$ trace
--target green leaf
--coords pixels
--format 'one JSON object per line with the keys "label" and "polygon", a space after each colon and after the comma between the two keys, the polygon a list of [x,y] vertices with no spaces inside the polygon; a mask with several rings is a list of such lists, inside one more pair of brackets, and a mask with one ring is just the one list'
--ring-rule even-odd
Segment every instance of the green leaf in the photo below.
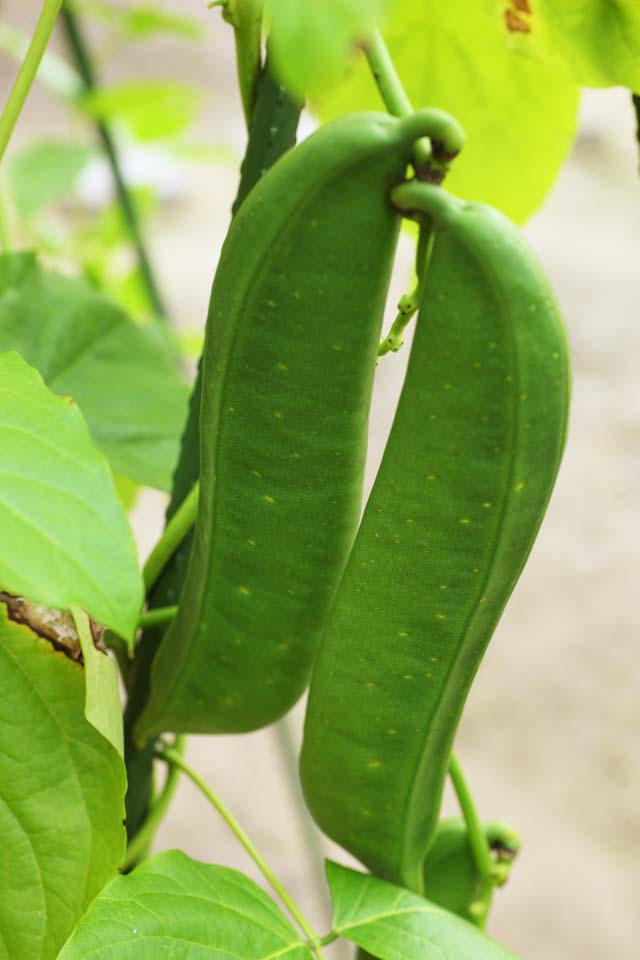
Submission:
{"label": "green leaf", "polygon": [[339,80],[344,73],[352,46],[356,40],[366,35],[376,23],[383,6],[382,0],[305,0],[304,4],[296,0],[271,0],[271,28],[270,41],[277,71],[283,82],[290,90],[302,96],[319,94]]}
{"label": "green leaf", "polygon": [[145,960],[227,960],[263,960],[287,957],[291,960],[308,960],[309,952],[300,937],[275,904],[254,882],[236,870],[199,863],[176,850],[151,857],[130,874],[113,880],[95,900],[60,954],[58,960],[83,960],[90,954],[92,960],[128,960],[144,956]]}
{"label": "green leaf", "polygon": [[115,471],[142,484],[169,491],[188,401],[188,388],[169,345],[154,327],[135,324],[126,314],[82,280],[40,270],[33,253],[0,255],[0,351],[15,350],[29,363],[37,368],[52,391],[73,397],[82,410],[97,445],[109,459]]}
{"label": "green leaf", "polygon": [[0,355],[0,448],[2,452],[0,471],[0,588],[52,608],[67,609],[76,604],[89,612],[92,617],[132,642],[143,597],[142,583],[133,539],[125,514],[117,497],[108,465],[93,443],[82,415],[72,399],[55,397],[45,386],[39,373],[14,352]]}
{"label": "green leaf", "polygon": [[635,91],[640,90],[640,5],[637,0],[538,0],[530,5],[530,12],[521,9],[512,0],[505,15],[505,26],[514,48],[528,55],[552,62],[565,63],[570,69],[579,83],[591,87],[626,86]]}
{"label": "green leaf", "polygon": [[105,122],[119,121],[125,124],[136,138],[147,141],[170,138],[184,132],[195,119],[201,98],[200,91],[193,87],[182,83],[165,81],[133,81],[119,83],[87,93],[82,99],[82,106],[91,116]]}
{"label": "green leaf", "polygon": [[416,895],[404,889],[328,861],[327,874],[334,905],[334,931],[381,960],[516,960],[515,955],[483,934],[479,929]]}
{"label": "green leaf", "polygon": [[[449,190],[467,199],[492,203],[520,224],[539,208],[572,144],[576,127],[578,88],[569,70],[561,65],[544,63],[520,55],[508,48],[501,6],[493,0],[450,0],[446,3],[417,3],[413,0],[394,0],[384,34],[402,80],[415,107],[434,106],[450,111],[463,125],[468,139],[446,182]],[[358,109],[380,108],[381,101],[363,56],[342,85],[321,99],[321,116],[328,118]]]}
{"label": "green leaf", "polygon": [[80,173],[90,157],[90,151],[82,145],[49,139],[32,142],[12,157],[9,166],[9,187],[18,212],[25,219],[30,217],[44,206],[62,199],[71,191]]}
{"label": "green leaf", "polygon": [[84,720],[84,680],[82,667],[54,648],[47,640],[8,620],[4,604],[0,606],[0,960],[53,960],[92,899],[115,874],[124,857],[125,841],[123,822],[126,783],[124,766],[115,749]]}
{"label": "green leaf", "polygon": [[74,607],[72,613],[82,652],[85,671],[86,690],[85,701],[85,716],[88,722],[112,744],[120,756],[124,757],[123,726],[122,706],[120,701],[118,676],[115,663],[104,649],[98,649],[94,641],[88,616],[84,611]]}
{"label": "green leaf", "polygon": [[200,39],[204,33],[201,23],[192,17],[174,12],[167,12],[149,4],[132,5],[120,8],[104,0],[75,0],[72,7],[81,14],[92,16],[96,19],[106,23],[109,27],[114,28],[124,36],[133,39],[142,39],[160,33],[169,33],[190,40]]}

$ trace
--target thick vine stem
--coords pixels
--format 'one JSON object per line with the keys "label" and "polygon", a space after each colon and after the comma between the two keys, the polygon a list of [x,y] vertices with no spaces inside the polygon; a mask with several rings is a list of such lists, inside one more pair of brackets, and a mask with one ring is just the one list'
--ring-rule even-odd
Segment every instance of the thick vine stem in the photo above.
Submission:
{"label": "thick vine stem", "polygon": [[61,5],[62,0],[44,0],[41,13],[28,49],[6,103],[0,118],[0,162],[3,157],[19,117],[27,98],[54,28]]}
{"label": "thick vine stem", "polygon": [[[167,769],[167,776],[161,792],[157,799],[153,802],[146,818],[132,841],[128,844],[123,868],[125,871],[130,869],[146,856],[157,830],[165,816],[174,796],[181,774],[180,768],[174,764],[168,764]],[[172,751],[181,758],[185,755],[186,744],[186,737],[178,736],[172,746]]]}
{"label": "thick vine stem", "polygon": [[286,889],[268,865],[241,826],[221,800],[201,777],[184,760],[173,747],[157,750],[156,757],[179,769],[189,778],[221,816],[287,909],[307,938],[310,946],[318,958],[322,956],[320,948],[320,938]]}
{"label": "thick vine stem", "polygon": [[238,79],[246,126],[249,131],[255,106],[257,82],[261,71],[262,62],[261,47],[263,8],[263,0],[224,0],[220,5],[223,17],[234,29]]}

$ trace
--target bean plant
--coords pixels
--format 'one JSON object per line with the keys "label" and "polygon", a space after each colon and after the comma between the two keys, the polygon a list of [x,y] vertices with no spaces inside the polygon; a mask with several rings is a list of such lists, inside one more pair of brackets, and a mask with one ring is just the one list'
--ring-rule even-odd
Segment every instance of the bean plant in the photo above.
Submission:
{"label": "bean plant", "polygon": [[[32,37],[2,23],[0,43],[20,63],[0,117],[0,160],[4,156],[34,80],[50,85],[94,133],[94,147],[59,141],[12,149],[4,161],[0,186],[0,533],[0,958],[8,960],[184,960],[231,955],[248,960],[318,960],[339,938],[379,960],[505,960],[516,956],[485,933],[494,891],[506,882],[521,844],[515,828],[499,821],[481,822],[454,746],[456,730],[479,664],[536,539],[561,462],[569,412],[570,351],[554,292],[518,227],[543,203],[573,139],[579,85],[640,87],[640,10],[634,0],[612,2],[353,0],[216,0],[207,14],[235,38],[238,90],[248,137],[226,239],[211,263],[212,288],[204,341],[191,390],[184,375],[187,344],[175,333],[144,237],[154,196],[135,188],[122,171],[122,138],[183,151],[194,100],[183,82],[102,84],[85,27],[95,17],[122,42],[164,31],[190,42],[200,37],[198,22],[161,4],[44,0]],[[299,772],[307,806],[320,830],[361,864],[325,863],[334,914],[330,930],[316,930],[217,793],[184,758],[187,734],[239,734],[279,721],[308,690]],[[267,889],[232,868],[193,860],[181,851],[149,852],[181,775],[192,780],[255,862]],[[363,505],[363,479],[374,372],[402,349],[410,354],[402,393],[374,486]],[[143,485],[170,494],[164,531],[141,570],[126,510]],[[73,189],[92,152],[103,156],[113,180],[114,204],[91,220],[73,215]],[[415,274],[388,330],[382,326],[398,241],[404,229],[415,242]],[[440,805],[448,777],[460,805],[459,817],[443,819]],[[316,131],[296,143],[304,108],[316,120]],[[49,214],[62,200],[71,206],[56,234]],[[46,52],[55,27],[67,53]],[[126,272],[117,267],[122,246],[130,253]]]}

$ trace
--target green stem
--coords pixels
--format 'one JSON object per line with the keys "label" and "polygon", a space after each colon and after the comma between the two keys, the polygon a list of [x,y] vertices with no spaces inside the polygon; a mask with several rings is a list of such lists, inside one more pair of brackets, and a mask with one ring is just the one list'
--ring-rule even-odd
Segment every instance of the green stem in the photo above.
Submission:
{"label": "green stem", "polygon": [[456,754],[452,751],[449,762],[449,774],[466,824],[469,843],[478,873],[481,887],[481,896],[473,907],[474,920],[480,928],[484,928],[491,904],[493,885],[494,864],[485,831],[479,819],[472,796]]}
{"label": "green stem", "polygon": [[7,147],[29,93],[54,28],[62,0],[44,0],[42,10],[28,49],[6,103],[0,119],[0,162],[4,156]]}
{"label": "green stem", "polygon": [[378,351],[378,357],[384,356],[389,352],[396,352],[402,347],[404,331],[419,308],[424,283],[433,246],[435,235],[433,228],[429,220],[425,217],[420,225],[420,232],[417,246],[415,271],[417,279],[415,286],[411,293],[404,295],[398,303],[398,314],[387,335],[380,343]]}
{"label": "green stem", "polygon": [[[110,167],[117,197],[131,241],[136,253],[140,274],[152,312],[160,319],[166,319],[167,314],[163,302],[144,243],[139,219],[134,202],[122,171],[116,146],[108,126],[97,119],[95,126],[105,155]],[[96,89],[97,81],[91,56],[75,15],[69,7],[65,5],[61,14],[61,23],[86,92],[92,92]]]}
{"label": "green stem", "polygon": [[[406,92],[398,74],[383,37],[379,30],[374,30],[363,47],[374,79],[388,112],[393,116],[401,118],[411,115],[414,111],[412,104]],[[428,140],[422,139],[415,144],[414,151],[414,159],[417,167],[421,168],[428,164],[432,154],[431,147]]]}
{"label": "green stem", "polygon": [[176,549],[194,524],[197,512],[199,493],[199,484],[196,482],[187,496],[168,522],[162,535],[144,565],[143,576],[146,592],[148,594]]}
{"label": "green stem", "polygon": [[[167,768],[167,777],[160,795],[152,805],[146,819],[131,842],[128,844],[123,869],[130,869],[145,856],[150,847],[156,832],[166,813],[171,803],[182,772],[176,764],[169,764]],[[186,738],[178,735],[172,748],[175,754],[181,758],[185,755]]]}
{"label": "green stem", "polygon": [[148,610],[141,614],[138,623],[138,628],[144,628],[153,627],[168,622],[174,618],[178,610],[178,605],[161,607]]}
{"label": "green stem", "polygon": [[260,74],[262,63],[261,46],[262,32],[263,4],[254,0],[226,0],[221,5],[224,19],[233,27],[234,31],[238,80],[247,130],[250,129],[256,98],[257,81]]}
{"label": "green stem", "polygon": [[221,816],[277,895],[285,905],[304,933],[314,951],[320,956],[320,938],[290,895],[272,871],[235,818],[204,780],[192,769],[173,748],[166,748],[157,752],[156,756],[171,765],[175,766],[185,774],[203,794]]}

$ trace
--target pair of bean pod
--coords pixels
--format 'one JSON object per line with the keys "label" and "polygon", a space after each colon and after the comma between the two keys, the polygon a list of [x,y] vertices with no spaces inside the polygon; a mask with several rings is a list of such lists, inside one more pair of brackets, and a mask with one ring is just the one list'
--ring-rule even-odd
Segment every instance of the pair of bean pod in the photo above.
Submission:
{"label": "pair of bean pod", "polygon": [[[309,809],[323,830],[381,877],[424,893],[424,864],[434,835],[452,739],[475,671],[532,546],[553,486],[564,443],[568,402],[567,348],[561,322],[545,276],[514,225],[484,205],[461,203],[430,183],[404,181],[416,139],[430,137],[435,151],[456,153],[463,138],[455,122],[437,111],[424,111],[400,121],[378,114],[354,114],[322,129],[276,163],[243,203],[228,234],[214,283],[205,344],[201,417],[201,494],[192,552],[179,609],[154,660],[151,698],[137,726],[141,740],[161,732],[239,732],[258,728],[280,717],[301,695],[313,670],[300,765]],[[417,218],[423,231],[420,304],[408,372],[382,463],[359,526],[368,413],[382,318],[401,215]]]}

